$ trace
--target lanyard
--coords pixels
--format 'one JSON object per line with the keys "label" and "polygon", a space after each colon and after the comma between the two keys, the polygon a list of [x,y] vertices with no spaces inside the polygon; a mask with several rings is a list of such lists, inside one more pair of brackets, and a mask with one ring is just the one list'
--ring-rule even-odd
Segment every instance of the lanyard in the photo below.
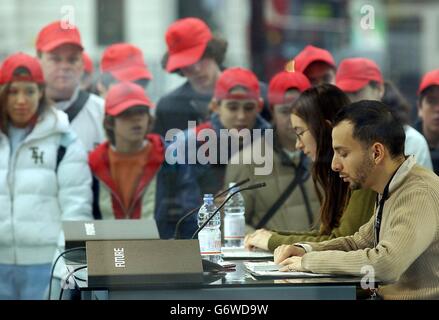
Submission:
{"label": "lanyard", "polygon": [[394,175],[395,175],[397,170],[393,173],[393,174],[389,180],[389,181],[385,187],[382,195],[381,200],[378,201],[378,196],[377,194],[376,200],[376,204],[379,206],[375,221],[374,230],[375,231],[374,238],[374,246],[375,248],[378,244],[379,240],[379,236],[383,211],[384,205],[389,196],[389,188],[390,184],[393,179]]}

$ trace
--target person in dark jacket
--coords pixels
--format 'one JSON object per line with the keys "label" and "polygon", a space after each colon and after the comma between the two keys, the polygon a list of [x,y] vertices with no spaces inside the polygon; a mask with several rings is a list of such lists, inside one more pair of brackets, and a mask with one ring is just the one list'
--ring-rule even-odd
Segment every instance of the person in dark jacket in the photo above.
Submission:
{"label": "person in dark jacket", "polygon": [[[227,166],[225,186],[250,177],[250,184],[265,182],[267,187],[242,193],[245,202],[245,216],[247,227],[247,232],[262,228],[273,230],[309,230],[317,225],[317,221],[320,204],[314,189],[312,179],[310,179],[310,166],[305,155],[299,150],[295,148],[296,140],[295,134],[291,125],[290,114],[293,103],[298,99],[301,93],[311,87],[309,80],[301,72],[283,71],[276,74],[270,82],[268,95],[273,116],[272,122],[274,133],[273,144],[268,146],[273,149],[273,160],[272,171],[269,175],[257,174],[256,168],[262,166],[253,161],[248,163],[231,164]],[[245,149],[233,157],[244,157],[252,154],[256,148],[260,147],[264,148],[265,143],[256,143]],[[291,192],[286,191],[292,182],[294,186]],[[258,154],[265,154],[265,150],[259,150]],[[284,200],[280,201],[282,195]],[[287,196],[285,199],[284,192]]]}
{"label": "person in dark jacket", "polygon": [[[186,129],[189,121],[195,121],[199,124],[207,121],[210,116],[209,104],[218,78],[224,68],[223,63],[228,45],[225,39],[213,34],[205,22],[197,18],[190,17],[178,20],[168,27],[166,34],[167,51],[162,60],[162,66],[168,73],[176,73],[187,79],[185,83],[162,97],[158,102],[155,115],[156,119],[153,131],[164,137],[169,129]],[[270,116],[267,102],[260,115],[269,120]],[[262,96],[266,97],[267,85],[261,84]]]}
{"label": "person in dark jacket", "polygon": [[419,98],[418,103],[418,113],[420,120],[415,124],[415,128],[422,134],[423,134],[429,146],[434,172],[439,176],[439,68],[426,74],[423,78],[418,91]]}
{"label": "person in dark jacket", "polygon": [[[161,237],[168,238],[174,235],[176,222],[188,211],[200,205],[203,194],[209,193],[214,194],[218,193],[224,185],[225,171],[230,158],[241,149],[253,142],[255,135],[264,136],[271,127],[259,114],[263,106],[258,78],[249,70],[241,68],[230,68],[223,72],[216,83],[214,97],[210,104],[213,112],[209,120],[197,126],[195,125],[183,132],[178,130],[174,136],[167,135],[165,141],[170,142],[166,152],[166,161],[169,169],[158,183],[158,191],[161,195],[166,194],[156,208],[156,219]],[[186,238],[190,237],[197,228],[196,219],[196,213],[184,221],[180,230],[181,237]],[[186,194],[188,198],[182,199],[182,194]]]}

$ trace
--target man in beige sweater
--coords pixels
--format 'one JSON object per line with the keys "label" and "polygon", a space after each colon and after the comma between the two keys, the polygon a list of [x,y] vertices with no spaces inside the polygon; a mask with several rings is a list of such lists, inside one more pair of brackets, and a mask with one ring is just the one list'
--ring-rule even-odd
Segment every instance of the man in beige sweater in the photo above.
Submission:
{"label": "man in beige sweater", "polygon": [[334,153],[332,167],[353,189],[370,188],[379,194],[375,213],[372,219],[353,235],[319,243],[303,243],[278,247],[275,252],[275,262],[283,265],[282,271],[292,270],[362,276],[374,276],[380,283],[377,293],[385,299],[439,299],[439,177],[432,172],[417,165],[413,156],[404,156],[404,129],[389,112],[387,107],[380,102],[365,100],[349,105],[337,115],[332,134]]}

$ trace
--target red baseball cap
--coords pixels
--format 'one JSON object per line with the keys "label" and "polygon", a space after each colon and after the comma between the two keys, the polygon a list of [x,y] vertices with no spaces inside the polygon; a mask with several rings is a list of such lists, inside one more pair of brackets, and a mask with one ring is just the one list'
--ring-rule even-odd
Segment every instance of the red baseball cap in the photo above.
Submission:
{"label": "red baseball cap", "polygon": [[379,66],[373,61],[369,59],[365,58],[348,58],[341,61],[336,74],[336,84],[342,91],[349,92],[355,92],[361,89],[367,85],[371,81],[376,81],[379,83],[384,83],[383,78]]}
{"label": "red baseball cap", "polygon": [[[247,69],[238,67],[230,68],[222,72],[217,81],[214,92],[214,97],[219,100],[224,99],[260,99],[260,89],[259,82],[255,74],[251,71]],[[249,91],[245,94],[230,94],[230,91],[237,86],[246,88]]]}
{"label": "red baseball cap", "polygon": [[294,59],[296,63],[296,68],[298,72],[304,73],[307,68],[311,63],[319,61],[324,62],[333,67],[336,68],[335,60],[334,59],[330,52],[324,49],[316,47],[311,45],[307,45]]}
{"label": "red baseball cap", "polygon": [[136,46],[126,43],[118,43],[107,47],[102,56],[101,63],[101,71],[110,73],[112,75],[119,81],[134,81],[140,79],[146,79],[150,80],[153,78],[144,60],[142,51]]}
{"label": "red baseball cap", "polygon": [[146,94],[143,88],[136,84],[131,82],[125,81],[126,82],[121,82],[114,85],[109,90],[105,100],[105,113],[112,116],[116,116],[128,109],[137,106],[144,106],[148,108],[153,108],[154,105]]}
{"label": "red baseball cap", "polygon": [[87,53],[83,52],[82,54],[84,65],[84,71],[91,74],[92,72],[93,74],[94,68],[93,63],[90,57]]}
{"label": "red baseball cap", "polygon": [[422,92],[423,91],[429,87],[434,85],[438,85],[439,87],[439,69],[437,69],[426,73],[423,77],[418,90],[418,94],[419,96]]}
{"label": "red baseball cap", "polygon": [[83,51],[83,48],[79,31],[73,24],[69,24],[65,21],[56,21],[52,23],[47,25],[42,29],[40,31],[37,37],[36,48],[38,51],[45,52],[51,51],[57,47],[64,44],[71,44],[79,46]]}
{"label": "red baseball cap", "polygon": [[288,101],[285,100],[285,93],[290,89],[296,89],[301,92],[306,90],[311,87],[311,84],[306,76],[299,72],[293,72],[283,71],[276,74],[271,80],[269,84],[268,91],[268,98],[270,105],[287,103]]}
{"label": "red baseball cap", "polygon": [[[44,83],[44,78],[41,66],[37,58],[31,56],[21,52],[10,55],[6,58],[3,63],[1,67],[0,78],[0,84],[4,84],[9,83],[13,81],[29,81],[39,83],[39,84]],[[20,67],[24,67],[29,71],[29,75],[25,76],[14,76],[14,71]]]}
{"label": "red baseball cap", "polygon": [[172,72],[180,68],[192,65],[200,60],[203,55],[208,43],[212,38],[212,34],[206,23],[199,19],[191,17],[178,20],[172,24],[168,29],[165,36],[168,49],[168,58],[166,68],[167,72]]}

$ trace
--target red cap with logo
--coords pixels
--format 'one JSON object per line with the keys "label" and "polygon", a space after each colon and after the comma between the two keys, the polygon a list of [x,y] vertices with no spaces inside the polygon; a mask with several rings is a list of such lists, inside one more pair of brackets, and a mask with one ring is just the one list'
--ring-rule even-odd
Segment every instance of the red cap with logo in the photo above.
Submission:
{"label": "red cap with logo", "polygon": [[311,84],[306,76],[299,72],[293,72],[283,71],[276,74],[271,80],[269,84],[268,91],[268,98],[270,105],[281,104],[289,102],[285,98],[285,94],[288,90],[293,89],[297,89],[300,93],[310,88]]}
{"label": "red cap with logo", "polygon": [[38,33],[36,44],[36,48],[38,51],[45,52],[51,51],[56,48],[62,45],[67,44],[72,44],[78,46],[83,50],[83,48],[79,31],[74,25],[70,24],[66,21],[56,21],[46,26]]}
{"label": "red cap with logo", "polygon": [[439,86],[439,69],[437,69],[426,73],[423,77],[418,90],[418,94],[419,96],[422,92],[423,91],[429,87],[435,85]]}
{"label": "red cap with logo", "polygon": [[370,81],[375,81],[382,84],[383,82],[383,78],[380,69],[377,64],[373,61],[369,59],[365,58],[348,58],[341,61],[336,74],[336,84],[342,91],[349,92],[355,92],[363,88],[368,85]]}
{"label": "red cap with logo", "polygon": [[192,65],[199,61],[203,55],[208,43],[212,38],[212,34],[206,23],[199,19],[191,17],[178,20],[172,24],[168,29],[165,36],[168,49],[168,58],[166,68],[167,72],[172,72],[184,67]]}
{"label": "red cap with logo", "polygon": [[93,63],[90,57],[87,53],[83,52],[82,55],[83,60],[84,64],[84,71],[91,74],[92,72],[93,74],[94,68]]}
{"label": "red cap with logo", "polygon": [[146,94],[143,88],[136,84],[131,82],[121,82],[114,85],[109,90],[105,100],[105,113],[112,116],[116,116],[128,109],[137,106],[144,106],[148,108],[153,108],[154,105]]}
{"label": "red cap with logo", "polygon": [[[0,84],[4,84],[9,83],[13,81],[28,81],[35,82],[40,84],[44,83],[44,78],[41,66],[39,62],[36,58],[21,52],[9,56],[5,59],[1,67],[0,78]],[[29,74],[23,75],[14,75],[15,70],[21,67],[28,69]]]}
{"label": "red cap with logo", "polygon": [[101,63],[101,71],[111,73],[118,81],[133,81],[141,79],[146,79],[150,80],[153,78],[144,60],[142,51],[136,46],[126,43],[118,43],[107,47],[102,56]]}
{"label": "red cap with logo", "polygon": [[[255,74],[251,71],[247,69],[238,67],[230,68],[222,72],[217,81],[214,92],[214,97],[219,100],[224,99],[260,99],[260,89],[259,82]],[[231,94],[230,91],[236,87],[241,87],[246,89],[248,91],[244,94]]]}
{"label": "red cap with logo", "polygon": [[335,68],[336,66],[335,61],[333,57],[329,51],[311,45],[307,45],[294,59],[296,63],[296,70],[302,73],[309,67],[311,63],[319,61],[324,62],[331,66]]}

